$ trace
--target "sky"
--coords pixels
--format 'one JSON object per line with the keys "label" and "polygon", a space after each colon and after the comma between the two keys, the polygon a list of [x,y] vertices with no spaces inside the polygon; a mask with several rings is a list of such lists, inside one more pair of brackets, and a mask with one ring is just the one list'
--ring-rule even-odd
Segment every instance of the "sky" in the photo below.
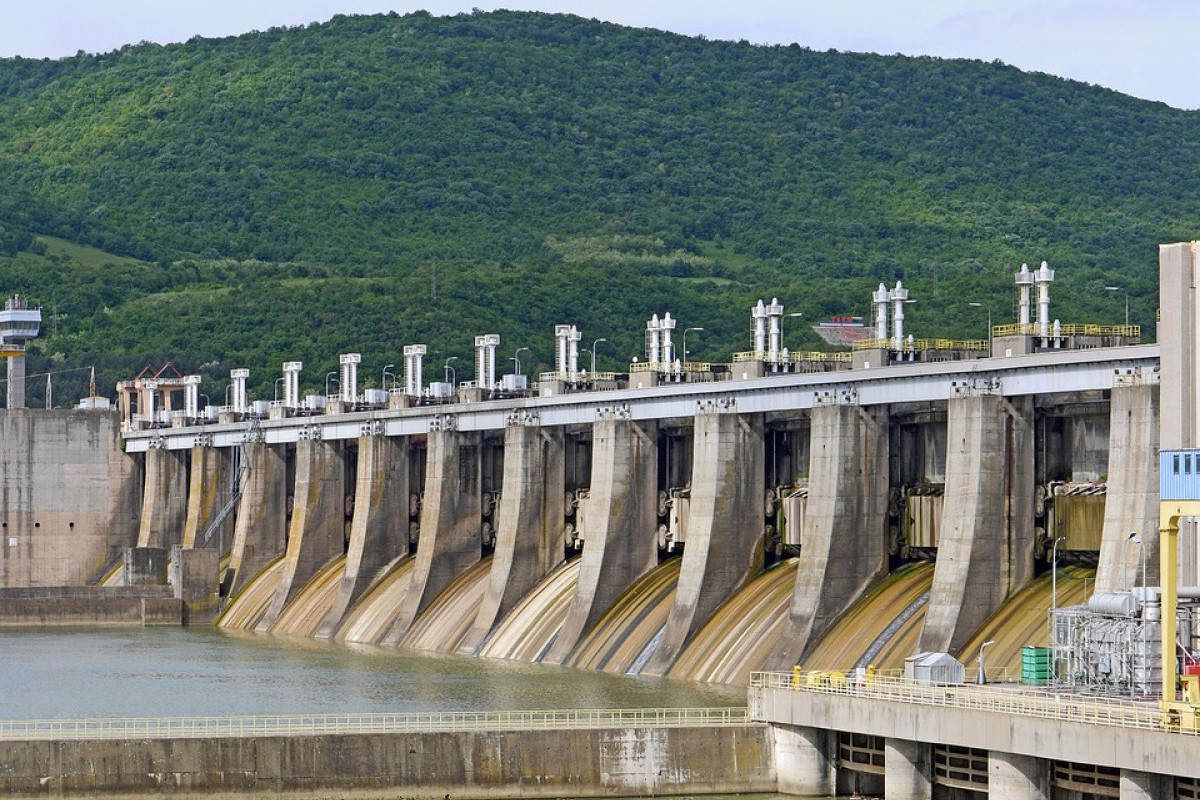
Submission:
{"label": "sky", "polygon": [[717,39],[744,40],[758,44],[798,44],[815,49],[999,60],[1013,66],[1104,86],[1124,93],[1186,109],[1200,109],[1200,80],[1195,80],[1191,40],[1200,28],[1200,3],[1195,0],[802,0],[575,0],[494,3],[429,0],[390,3],[383,0],[35,0],[0,0],[0,57],[17,56],[58,58],[82,52],[101,53],[144,41],[168,44],[196,36],[215,37],[325,20],[337,14],[404,13],[422,9],[440,15],[501,8],[567,13],[638,27],[648,27]]}

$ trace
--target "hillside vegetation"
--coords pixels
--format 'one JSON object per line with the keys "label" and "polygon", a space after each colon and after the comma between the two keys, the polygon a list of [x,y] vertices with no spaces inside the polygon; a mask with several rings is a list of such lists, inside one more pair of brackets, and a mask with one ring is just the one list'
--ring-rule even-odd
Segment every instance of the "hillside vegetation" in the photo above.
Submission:
{"label": "hillside vegetation", "polygon": [[[1051,311],[1065,322],[1121,322],[1126,289],[1132,319],[1153,337],[1157,244],[1200,237],[1200,115],[995,63],[878,56],[712,41],[549,14],[497,12],[439,18],[424,14],[335,18],[327,23],[163,46],[145,44],[60,60],[0,59],[0,291],[20,293],[45,309],[45,336],[34,344],[30,374],[97,364],[103,392],[149,363],[204,373],[215,403],[231,367],[250,366],[256,393],[269,397],[282,361],[303,360],[305,386],[318,387],[340,352],[363,352],[362,380],[372,384],[408,343],[427,343],[431,379],[455,355],[459,379],[469,379],[473,335],[500,332],[503,360],[522,346],[525,371],[550,367],[553,324],[571,321],[583,331],[584,347],[603,336],[597,365],[614,370],[641,353],[645,319],[669,310],[681,326],[703,326],[687,340],[695,359],[724,360],[749,346],[749,307],[774,295],[805,320],[788,320],[787,344],[795,350],[819,346],[808,325],[829,314],[870,314],[869,293],[878,282],[904,281],[918,302],[907,314],[908,331],[920,336],[983,337],[985,303],[998,323],[1012,320],[1014,270],[1046,260],[1058,271]],[[65,402],[87,389],[71,372],[54,394]]]}

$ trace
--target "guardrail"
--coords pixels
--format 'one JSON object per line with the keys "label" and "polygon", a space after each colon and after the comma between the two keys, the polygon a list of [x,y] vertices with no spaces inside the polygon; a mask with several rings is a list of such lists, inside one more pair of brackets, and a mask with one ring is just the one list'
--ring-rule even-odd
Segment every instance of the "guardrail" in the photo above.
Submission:
{"label": "guardrail", "polygon": [[58,720],[0,720],[0,741],[96,740],[210,738],[239,738],[265,736],[334,735],[376,733],[466,732],[610,728],[658,728],[736,726],[751,723],[747,707],[728,708],[669,708],[645,709],[378,713],[365,714],[273,715],[222,717],[137,718]]}
{"label": "guardrail", "polygon": [[875,675],[868,677],[835,671],[798,671],[791,673],[756,672],[751,675],[751,687],[785,689],[803,692],[840,695],[884,701],[1021,715],[1086,724],[1150,730],[1165,730],[1196,735],[1200,730],[1163,725],[1164,715],[1157,702],[1140,702],[1129,700],[1087,697],[1052,690],[1006,684],[996,685],[954,684],[925,685],[903,678]]}

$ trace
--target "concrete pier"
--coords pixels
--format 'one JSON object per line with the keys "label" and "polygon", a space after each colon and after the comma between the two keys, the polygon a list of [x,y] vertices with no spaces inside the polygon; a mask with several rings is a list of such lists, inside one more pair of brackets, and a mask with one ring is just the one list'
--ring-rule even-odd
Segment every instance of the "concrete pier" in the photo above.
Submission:
{"label": "concrete pier", "polygon": [[344,529],[345,467],[341,444],[307,439],[298,443],[296,451],[296,471],[293,512],[289,528],[282,577],[271,605],[257,626],[258,632],[268,631],[292,599],[328,560],[344,552],[345,540]]}
{"label": "concrete pier", "polygon": [[359,438],[354,506],[345,568],[342,580],[329,612],[316,633],[318,638],[332,637],[346,612],[361,595],[387,564],[409,553],[408,513],[409,479],[408,437],[363,436]]}
{"label": "concrete pier", "polygon": [[403,637],[417,617],[452,582],[481,558],[480,435],[476,433],[461,433],[453,429],[451,421],[443,426],[429,431],[427,442],[425,490],[416,558],[400,611],[383,640],[383,644],[395,644]]}
{"label": "concrete pier", "polygon": [[895,738],[886,738],[884,745],[885,790],[888,800],[929,800],[932,796],[932,746],[928,743]]}
{"label": "concrete pier", "polygon": [[885,407],[866,408],[838,404],[814,408],[812,414],[810,456],[810,483],[795,590],[780,648],[771,661],[773,669],[790,668],[801,661],[808,648],[816,644],[835,619],[859,597],[887,568],[886,516],[887,512],[889,432]]}
{"label": "concrete pier", "polygon": [[770,727],[773,735],[774,757],[777,776],[777,791],[784,794],[804,796],[830,796],[836,792],[836,775],[833,734],[826,730],[812,727],[775,724]]}
{"label": "concrete pier", "polygon": [[460,652],[474,654],[491,629],[563,559],[562,531],[564,515],[564,437],[561,429],[544,429],[533,419],[514,417],[505,428],[503,488],[499,505],[496,545],[487,585],[476,620],[460,646]]}
{"label": "concrete pier", "polygon": [[675,598],[661,641],[643,672],[648,675],[664,676],[678,656],[687,640],[745,580],[763,570],[764,482],[764,443],[761,415],[738,415],[735,410],[703,405],[695,417],[693,462],[687,536]]}
{"label": "concrete pier", "polygon": [[179,452],[156,448],[147,452],[145,458],[145,479],[143,499],[137,543],[137,547],[166,548],[180,543],[187,512],[188,483],[186,465]]}
{"label": "concrete pier", "polygon": [[[229,487],[229,461],[230,451],[207,446],[192,447],[189,455],[190,463],[186,516],[181,543],[186,550],[198,546],[197,538],[202,536],[221,510],[225,498],[223,494]],[[231,547],[234,518],[231,514],[222,524],[221,530],[214,532],[213,537],[220,539],[226,548]]]}
{"label": "concrete pier", "polygon": [[988,759],[988,797],[1006,798],[1004,800],[1047,800],[1051,797],[1050,788],[1049,771],[1045,760],[1036,757],[996,751],[990,751]]}
{"label": "concrete pier", "polygon": [[919,650],[956,653],[987,618],[1011,595],[1024,586],[1032,577],[1034,479],[1032,405],[1030,397],[1008,399],[988,393],[951,398],[948,409],[947,456],[947,479],[936,566]]}
{"label": "concrete pier", "polygon": [[[1159,586],[1158,551],[1159,480],[1158,448],[1159,412],[1159,387],[1150,383],[1146,375],[1147,382],[1114,387],[1111,393],[1108,474],[1103,535],[1096,579],[1096,592],[1111,592],[1127,588],[1125,582],[1128,576],[1131,584],[1141,581],[1140,558],[1144,556],[1149,586]],[[1131,532],[1141,539],[1143,550],[1129,540]]]}
{"label": "concrete pier", "polygon": [[576,591],[565,621],[544,661],[556,664],[563,664],[579,640],[616,600],[655,564],[657,547],[655,532],[657,455],[656,428],[654,424],[607,416],[596,421],[593,432],[592,482],[582,529],[584,543]]}
{"label": "concrete pier", "polygon": [[288,517],[287,508],[287,467],[283,448],[258,442],[247,444],[247,453],[250,466],[248,481],[240,501],[226,582],[229,597],[235,595],[267,565],[282,553],[286,545]]}

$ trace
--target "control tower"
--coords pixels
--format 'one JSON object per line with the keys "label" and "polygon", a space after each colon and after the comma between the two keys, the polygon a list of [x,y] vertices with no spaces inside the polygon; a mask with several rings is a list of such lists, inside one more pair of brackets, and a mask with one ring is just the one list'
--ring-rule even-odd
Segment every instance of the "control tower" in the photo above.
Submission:
{"label": "control tower", "polygon": [[0,355],[8,359],[7,394],[5,407],[11,409],[25,407],[25,347],[27,340],[37,337],[40,331],[41,309],[29,309],[24,299],[14,295],[5,301],[4,310],[0,312]]}

